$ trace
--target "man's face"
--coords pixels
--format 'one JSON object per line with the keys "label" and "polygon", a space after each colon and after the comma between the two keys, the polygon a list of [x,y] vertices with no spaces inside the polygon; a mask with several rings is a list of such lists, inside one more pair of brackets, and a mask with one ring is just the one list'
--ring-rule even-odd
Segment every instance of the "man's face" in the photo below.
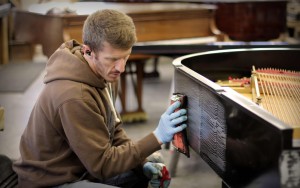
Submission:
{"label": "man's face", "polygon": [[102,50],[96,54],[93,58],[94,70],[96,74],[102,76],[106,81],[111,82],[116,81],[125,70],[125,66],[131,52],[131,48],[127,50],[114,49],[109,43],[105,42]]}

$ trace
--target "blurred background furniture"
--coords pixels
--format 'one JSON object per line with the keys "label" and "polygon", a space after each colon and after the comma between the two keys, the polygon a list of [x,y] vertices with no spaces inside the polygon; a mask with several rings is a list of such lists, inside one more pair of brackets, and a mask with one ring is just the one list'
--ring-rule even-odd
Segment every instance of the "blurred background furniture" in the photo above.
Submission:
{"label": "blurred background furniture", "polygon": [[9,53],[8,48],[9,50],[8,33],[8,15],[11,7],[7,0],[6,1],[2,3],[2,1],[0,1],[0,37],[1,41],[0,52],[0,64],[5,64],[9,62]]}
{"label": "blurred background furniture", "polygon": [[228,35],[229,39],[236,41],[266,41],[278,38],[286,32],[287,2],[287,0],[250,0],[246,1],[242,0],[219,0],[215,3],[217,7],[215,15],[215,19],[217,28],[221,31]]}
{"label": "blurred background furniture", "polygon": [[[138,42],[169,40],[174,39],[208,37],[210,41],[216,41],[216,35],[212,27],[214,19],[215,6],[211,5],[194,4],[190,3],[124,3],[102,2],[85,2],[69,3],[56,3],[50,3],[36,4],[30,7],[28,11],[17,9],[14,10],[14,33],[15,41],[31,44],[41,44],[45,55],[49,57],[59,46],[61,43],[70,39],[75,39],[81,43],[82,28],[84,21],[88,14],[97,10],[108,8],[116,9],[128,14],[133,20],[136,26]],[[142,102],[143,81],[144,73],[143,67],[145,62],[151,58],[157,58],[150,54],[134,54],[128,59],[128,64],[133,66],[133,71],[127,71],[122,77],[123,81],[121,83],[120,96],[122,107],[121,113],[123,121],[142,121],[147,120],[147,115],[143,107]],[[126,97],[127,89],[126,75],[134,76],[132,80],[137,105],[137,109],[128,109]],[[60,8],[67,11],[63,13],[53,14],[49,14],[49,10],[55,8]]]}

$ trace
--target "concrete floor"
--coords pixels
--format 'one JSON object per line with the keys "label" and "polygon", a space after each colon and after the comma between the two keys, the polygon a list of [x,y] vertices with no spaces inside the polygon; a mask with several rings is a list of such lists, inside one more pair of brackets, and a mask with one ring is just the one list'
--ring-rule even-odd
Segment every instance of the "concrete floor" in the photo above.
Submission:
{"label": "concrete floor", "polygon": [[[19,156],[19,152],[18,148],[21,135],[25,127],[32,108],[43,86],[42,80],[44,75],[44,71],[41,74],[24,93],[0,93],[0,105],[5,108],[5,130],[0,132],[0,154],[4,154],[13,159],[17,159]],[[144,80],[143,97],[143,106],[148,116],[147,122],[124,124],[124,127],[130,137],[134,140],[136,140],[146,135],[150,132],[154,130],[158,123],[161,114],[165,111],[168,106],[173,73],[172,58],[160,57],[159,62],[158,70],[160,74],[160,78],[148,78]],[[195,153],[192,150],[190,159],[180,153],[180,155],[176,170],[176,174],[173,173],[173,175],[170,187],[173,188],[221,188],[221,180],[201,158]],[[170,163],[171,157],[174,151],[163,148],[160,151],[164,158],[167,166],[170,167]],[[133,93],[128,95],[131,96],[129,100],[132,105],[128,108],[135,108],[134,103]],[[147,64],[146,71],[149,71],[153,68]]]}

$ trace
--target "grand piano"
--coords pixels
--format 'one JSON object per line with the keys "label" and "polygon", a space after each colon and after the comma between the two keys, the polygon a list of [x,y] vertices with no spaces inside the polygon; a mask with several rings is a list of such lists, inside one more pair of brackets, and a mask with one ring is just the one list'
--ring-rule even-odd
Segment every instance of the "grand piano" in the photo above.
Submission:
{"label": "grand piano", "polygon": [[[189,146],[205,160],[210,166],[222,179],[224,188],[247,188],[251,187],[260,188],[270,187],[275,188],[300,188],[300,120],[299,116],[300,102],[299,90],[300,86],[300,66],[298,62],[300,58],[300,48],[241,48],[237,49],[216,50],[186,55],[178,58],[173,61],[175,75],[174,80],[174,92],[183,94],[187,96],[188,126],[187,131]],[[250,83],[254,88],[255,78],[260,78],[258,85],[260,96],[253,90],[240,90],[233,86],[239,78],[249,78],[253,78]],[[236,78],[231,84],[221,85],[219,80],[228,80],[229,77]],[[244,83],[242,89],[248,84]],[[261,72],[257,68],[263,68]],[[294,81],[286,78],[294,78]],[[257,69],[253,71],[254,65]],[[265,91],[267,86],[269,92]],[[255,100],[259,99],[261,103]],[[292,76],[289,71],[293,72]],[[299,93],[294,95],[291,93]]]}
{"label": "grand piano", "polygon": [[[88,2],[66,3],[61,2],[59,3],[50,3],[36,4],[31,6],[28,11],[14,9],[14,36],[16,41],[28,43],[31,45],[42,44],[44,54],[49,57],[60,45],[61,43],[70,39],[75,39],[81,43],[81,32],[84,20],[86,19],[87,15],[99,9],[111,8],[116,9],[128,14],[133,20],[136,26],[138,41],[144,42],[179,39],[206,39],[210,42],[218,40],[219,35],[213,26],[215,6],[213,5],[186,3],[125,3],[103,2]],[[121,115],[124,122],[142,121],[147,119],[147,115],[143,108],[142,101],[142,85],[145,60],[157,57],[156,55],[150,53],[146,54],[139,53],[135,53],[129,58],[128,65],[129,70],[121,78],[121,85],[120,96],[122,109]],[[137,104],[137,109],[128,110],[127,97],[127,85],[126,76],[133,76],[134,93]],[[65,14],[52,14],[57,10],[65,10]],[[52,13],[48,14],[50,9],[52,9]]]}

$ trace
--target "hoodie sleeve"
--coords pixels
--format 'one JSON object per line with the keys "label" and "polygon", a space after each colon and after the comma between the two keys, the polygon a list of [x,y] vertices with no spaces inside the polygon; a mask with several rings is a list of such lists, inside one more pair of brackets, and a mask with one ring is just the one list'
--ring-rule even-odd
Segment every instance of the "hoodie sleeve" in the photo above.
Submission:
{"label": "hoodie sleeve", "polygon": [[97,178],[102,180],[116,175],[134,168],[138,165],[149,155],[155,151],[159,150],[160,146],[152,133],[145,137],[135,143],[129,141],[122,145],[118,146],[112,146],[110,143],[110,136],[105,124],[104,118],[96,104],[92,101],[86,100],[78,100],[69,100],[59,107],[59,116],[68,141],[71,148],[78,157],[90,174]]}
{"label": "hoodie sleeve", "polygon": [[126,131],[122,128],[122,123],[118,123],[115,129],[114,139],[113,141],[113,145],[116,146],[125,144],[129,142],[131,142],[131,140],[127,135]]}

